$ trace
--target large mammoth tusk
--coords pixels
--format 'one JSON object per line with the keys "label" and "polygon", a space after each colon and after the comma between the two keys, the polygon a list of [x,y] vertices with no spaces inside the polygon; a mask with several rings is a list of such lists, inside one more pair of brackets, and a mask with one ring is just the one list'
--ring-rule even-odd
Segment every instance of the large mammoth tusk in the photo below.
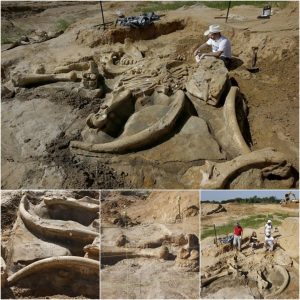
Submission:
{"label": "large mammoth tusk", "polygon": [[143,147],[148,146],[158,141],[172,130],[176,121],[178,118],[184,107],[185,99],[185,94],[181,91],[177,91],[174,97],[175,97],[174,102],[167,114],[163,117],[157,122],[148,128],[140,132],[130,136],[121,138],[118,140],[102,144],[94,144],[77,141],[72,141],[70,145],[72,148],[76,148],[92,152],[120,153],[131,151]]}
{"label": "large mammoth tusk", "polygon": [[72,221],[66,221],[46,219],[41,218],[36,215],[29,213],[29,202],[26,195],[24,195],[21,200],[19,210],[20,216],[26,227],[30,229],[33,233],[51,238],[67,240],[71,240],[76,242],[80,241],[87,244],[92,243],[94,239],[99,235],[98,233],[88,229],[84,226],[79,223]]}
{"label": "large mammoth tusk", "polygon": [[221,163],[215,163],[206,161],[205,165],[199,167],[200,173],[202,174],[200,184],[200,188],[207,189],[220,189],[225,188],[227,183],[233,178],[238,175],[242,172],[246,171],[252,168],[258,168],[262,169],[269,166],[273,165],[277,165],[281,163],[286,161],[283,153],[277,152],[271,148],[267,148],[260,150],[256,151],[236,157],[230,161]]}

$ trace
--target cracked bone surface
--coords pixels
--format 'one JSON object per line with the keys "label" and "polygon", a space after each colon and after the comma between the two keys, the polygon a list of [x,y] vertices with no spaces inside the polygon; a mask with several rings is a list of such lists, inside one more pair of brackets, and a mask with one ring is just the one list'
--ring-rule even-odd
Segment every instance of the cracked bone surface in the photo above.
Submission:
{"label": "cracked bone surface", "polygon": [[35,233],[42,236],[46,236],[50,238],[65,239],[72,241],[92,242],[94,238],[98,236],[98,233],[84,226],[79,223],[72,221],[68,221],[54,220],[42,218],[37,215],[32,208],[32,206],[29,201],[27,195],[24,195],[21,200],[19,210],[20,216],[27,228],[28,228]]}
{"label": "cracked bone surface", "polygon": [[230,86],[228,75],[228,71],[221,60],[211,57],[207,57],[206,59],[202,60],[195,72],[191,75],[190,79],[186,84],[186,89],[189,94],[193,96],[197,99],[211,105],[215,106],[219,105],[222,96]]}
{"label": "cracked bone surface", "polygon": [[89,298],[99,298],[99,249],[100,245],[99,228],[94,228],[94,221],[99,220],[99,214],[100,204],[99,200],[86,196],[80,198],[75,192],[25,192],[21,198],[17,217],[8,240],[4,245],[8,279],[4,284],[5,292],[8,288],[14,293],[17,288],[21,296],[28,291],[37,296],[63,294],[71,297],[82,295]]}
{"label": "cracked bone surface", "polygon": [[[87,297],[95,298],[99,298],[99,270],[100,266],[99,262],[91,259],[71,256],[59,256],[37,261],[27,266],[8,277],[7,282],[8,286],[17,286],[23,288],[29,288],[33,290],[37,290],[37,293],[44,289],[44,293],[50,290],[66,293],[66,290],[70,290],[70,295],[77,295],[81,294]],[[43,276],[40,275],[42,272]]]}
{"label": "cracked bone surface", "polygon": [[40,85],[52,83],[57,82],[73,82],[77,81],[77,74],[73,71],[69,73],[57,74],[26,74],[28,75],[22,74],[16,74],[12,79],[14,86],[19,87],[29,87],[35,85]]}

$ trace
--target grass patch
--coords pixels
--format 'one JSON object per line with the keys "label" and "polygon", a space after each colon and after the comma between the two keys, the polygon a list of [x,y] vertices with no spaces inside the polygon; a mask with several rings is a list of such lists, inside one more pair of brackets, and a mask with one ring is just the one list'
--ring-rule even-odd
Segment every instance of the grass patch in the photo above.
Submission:
{"label": "grass patch", "polygon": [[149,12],[166,11],[171,10],[175,10],[184,6],[191,6],[197,4],[199,4],[199,1],[182,1],[166,2],[158,1],[154,1],[152,2],[148,2],[140,3],[138,6],[134,11],[137,12],[144,13]]}
{"label": "grass patch", "polygon": [[[266,2],[262,1],[231,1],[230,7],[238,6],[243,5],[250,5],[262,8],[267,4]],[[200,1],[201,4],[203,4],[208,7],[213,8],[222,9],[227,9],[228,7],[228,2],[230,1]],[[272,7],[276,7],[283,8],[287,6],[289,2],[287,1],[269,1],[268,4],[272,5],[270,6]]]}
{"label": "grass patch", "polygon": [[14,41],[11,36],[5,33],[2,33],[1,36],[1,44],[10,44],[14,42]]}
{"label": "grass patch", "polygon": [[[138,4],[134,11],[141,13],[151,12],[164,11],[175,10],[184,6],[203,5],[207,6],[207,7],[219,9],[223,10],[228,8],[228,1],[182,1],[166,2],[160,1],[146,2],[146,1]],[[267,4],[263,1],[231,1],[230,7],[238,6],[243,5],[250,5],[262,8]],[[285,8],[288,5],[289,1],[271,1],[267,3],[273,7]]]}
{"label": "grass patch", "polygon": [[74,24],[74,20],[68,19],[69,20],[65,19],[59,19],[56,24],[56,30],[59,31],[65,31],[73,22]]}
{"label": "grass patch", "polygon": [[27,31],[17,27],[16,27],[12,30],[6,31],[2,31],[1,34],[1,44],[10,44],[18,40],[22,36],[27,35],[28,33]]}
{"label": "grass patch", "polygon": [[[272,223],[275,227],[280,225],[285,218],[293,216],[297,216],[297,214],[291,213],[276,213],[274,214],[270,214],[266,215],[262,214],[249,216],[249,217],[236,220],[224,225],[220,226],[216,226],[216,229],[217,235],[225,235],[233,233],[233,229],[237,221],[238,222],[239,222],[243,228],[250,228],[257,229],[261,227],[266,223],[268,219],[272,220]],[[203,227],[202,233],[201,235],[201,239],[203,239],[210,236],[214,236],[214,230],[213,226],[209,226],[211,227]]]}

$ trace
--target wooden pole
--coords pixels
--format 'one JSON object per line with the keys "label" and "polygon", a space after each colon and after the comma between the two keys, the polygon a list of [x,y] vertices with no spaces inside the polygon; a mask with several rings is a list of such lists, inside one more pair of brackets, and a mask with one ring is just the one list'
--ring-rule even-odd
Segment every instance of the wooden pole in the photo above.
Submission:
{"label": "wooden pole", "polygon": [[104,31],[105,29],[105,25],[104,16],[103,12],[102,1],[100,1],[101,13],[102,15],[103,25]]}
{"label": "wooden pole", "polygon": [[216,227],[214,223],[214,228],[215,238],[215,242],[218,247],[217,236],[216,231]]}
{"label": "wooden pole", "polygon": [[231,4],[231,1],[228,2],[228,7],[227,11],[226,20],[225,22],[227,23],[229,12]]}

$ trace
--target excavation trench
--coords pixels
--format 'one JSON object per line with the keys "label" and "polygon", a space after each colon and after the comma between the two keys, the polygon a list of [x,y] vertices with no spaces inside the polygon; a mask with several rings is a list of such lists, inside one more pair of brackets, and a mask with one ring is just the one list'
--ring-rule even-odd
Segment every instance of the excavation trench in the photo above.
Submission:
{"label": "excavation trench", "polygon": [[[268,163],[268,158],[273,153],[260,154],[261,147],[256,147],[248,120],[248,105],[252,105],[248,98],[243,76],[258,94],[257,99],[261,96],[257,87],[272,80],[262,72],[253,75],[241,67],[242,59],[255,43],[266,45],[270,42],[264,32],[256,32],[234,28],[224,27],[224,33],[232,42],[233,50],[241,53],[240,58],[234,58],[234,66],[227,69],[222,60],[206,56],[199,64],[195,63],[192,49],[207,39],[200,32],[206,30],[206,21],[197,16],[204,12],[197,6],[169,13],[144,28],[135,28],[107,25],[104,31],[97,21],[79,21],[55,39],[46,42],[56,50],[56,42],[62,47],[78,49],[60,57],[59,49],[44,56],[44,44],[31,48],[42,53],[35,65],[29,60],[22,66],[17,55],[13,59],[8,56],[19,51],[20,47],[6,51],[3,56],[4,87],[5,97],[11,100],[3,103],[8,113],[4,120],[7,124],[4,137],[14,135],[17,141],[10,144],[4,156],[6,161],[3,168],[8,174],[3,186],[11,189],[13,185],[32,186],[33,179],[38,178],[39,186],[45,187],[86,188],[199,188],[227,188],[238,189],[261,188],[296,188],[299,175],[295,169],[297,156],[287,157]],[[95,216],[88,212],[86,219],[81,218],[81,214],[67,211],[59,204],[59,209],[49,208],[49,218],[77,221],[87,226]],[[10,172],[20,162],[24,162],[32,156],[34,169],[42,156],[43,164],[32,173],[31,164],[17,174],[17,184]],[[26,125],[33,118],[42,122],[37,135],[32,136],[32,129]],[[25,112],[16,128],[14,123],[20,109]],[[269,45],[260,48],[262,58],[267,58]],[[236,41],[242,39],[247,48],[239,49]],[[286,152],[273,143],[264,143],[265,148],[273,144],[276,150]],[[21,159],[10,154],[21,151]],[[32,46],[24,47],[24,58],[29,56],[26,51]],[[38,109],[33,117],[31,105]],[[9,105],[16,102],[17,110]],[[251,101],[259,103],[255,96]],[[48,165],[54,162],[50,172]],[[45,123],[44,115],[50,116]],[[262,130],[264,136],[271,134]],[[52,55],[57,55],[57,59],[53,59]],[[52,171],[57,177],[51,176]]]}

